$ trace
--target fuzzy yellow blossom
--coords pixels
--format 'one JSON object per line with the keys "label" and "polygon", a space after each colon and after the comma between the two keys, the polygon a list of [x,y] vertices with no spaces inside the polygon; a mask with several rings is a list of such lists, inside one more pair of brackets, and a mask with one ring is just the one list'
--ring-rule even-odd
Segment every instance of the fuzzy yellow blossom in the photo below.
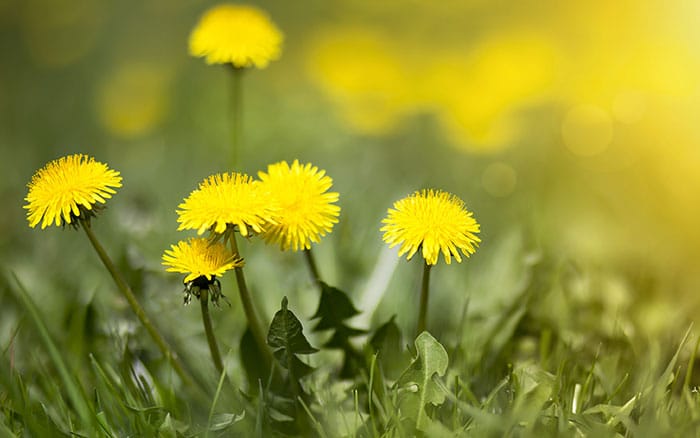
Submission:
{"label": "fuzzy yellow blossom", "polygon": [[383,239],[391,248],[400,244],[399,257],[406,253],[409,261],[420,248],[427,265],[435,265],[441,252],[446,263],[450,265],[452,256],[461,263],[460,251],[467,257],[474,253],[480,240],[476,235],[480,230],[480,226],[466,208],[463,201],[454,195],[440,190],[424,189],[394,203],[393,208],[388,210],[388,215],[382,222]]}
{"label": "fuzzy yellow blossom", "polygon": [[270,61],[275,60],[280,57],[283,34],[269,18],[265,12],[252,6],[229,4],[222,4],[213,7],[205,12],[191,34],[189,40],[189,53],[196,57],[204,57],[207,64],[224,64],[229,63],[238,68],[256,67],[261,69],[266,67]]}
{"label": "fuzzy yellow blossom", "polygon": [[273,207],[260,190],[260,183],[251,179],[248,175],[236,173],[225,173],[213,175],[204,180],[178,207],[178,214],[179,230],[194,229],[200,235],[209,230],[218,234],[222,234],[230,227],[236,227],[243,237],[249,235],[249,229],[256,233],[261,233],[265,224],[274,224],[273,213]]}
{"label": "fuzzy yellow blossom", "polygon": [[318,243],[322,237],[331,231],[339,216],[340,207],[334,204],[339,198],[338,192],[328,192],[332,185],[332,179],[321,170],[309,163],[301,164],[296,159],[291,166],[285,161],[269,165],[266,172],[259,172],[258,175],[262,183],[262,188],[273,201],[278,209],[275,217],[276,223],[267,227],[263,235],[266,242],[277,244],[285,251],[290,249],[296,251],[310,248],[312,242]]}
{"label": "fuzzy yellow blossom", "polygon": [[243,262],[240,258],[236,258],[221,242],[211,243],[207,238],[192,238],[187,241],[181,241],[176,245],[171,245],[171,249],[165,251],[162,257],[162,264],[167,267],[166,271],[188,274],[182,282],[188,283],[200,277],[204,277],[210,281],[215,277],[223,275],[226,271],[243,266]]}
{"label": "fuzzy yellow blossom", "polygon": [[106,164],[96,161],[92,158],[82,154],[75,154],[51,161],[35,173],[28,185],[28,194],[25,199],[29,203],[23,207],[28,210],[27,215],[29,226],[33,228],[41,222],[42,230],[53,223],[57,226],[68,224],[75,225],[77,219],[88,219],[93,216],[96,204],[105,204],[106,200],[116,193],[114,189],[122,186],[119,172],[108,168]]}

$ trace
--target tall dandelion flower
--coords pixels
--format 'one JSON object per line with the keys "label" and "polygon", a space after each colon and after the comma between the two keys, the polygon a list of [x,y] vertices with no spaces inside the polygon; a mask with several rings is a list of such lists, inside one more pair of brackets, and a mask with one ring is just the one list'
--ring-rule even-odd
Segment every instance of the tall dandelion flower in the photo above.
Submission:
{"label": "tall dandelion flower", "polygon": [[332,179],[321,170],[309,163],[301,165],[296,159],[291,166],[285,161],[269,165],[266,173],[258,172],[264,191],[272,198],[279,209],[275,217],[276,223],[267,227],[263,235],[266,242],[280,245],[282,251],[290,250],[295,251],[311,249],[311,242],[318,243],[322,237],[331,232],[334,224],[338,222],[340,207],[334,204],[339,198],[338,192],[328,192],[332,185]]}
{"label": "tall dandelion flower", "polygon": [[231,76],[231,168],[237,168],[242,132],[243,101],[242,96],[242,74],[244,70],[254,67],[261,69],[267,67],[270,61],[275,60],[280,56],[283,39],[283,34],[262,10],[250,6],[229,4],[222,4],[213,7],[205,12],[191,33],[189,40],[189,53],[196,57],[204,57],[207,64],[228,64],[232,65]]}
{"label": "tall dandelion flower", "polygon": [[187,274],[183,281],[185,285],[185,304],[189,303],[193,295],[200,300],[204,328],[213,362],[219,373],[223,372],[223,364],[214,333],[208,306],[209,298],[214,304],[218,304],[218,300],[225,297],[221,292],[221,286],[217,277],[234,268],[243,266],[243,261],[231,253],[224,244],[203,238],[192,238],[187,241],[181,241],[176,245],[171,245],[171,249],[165,251],[162,257],[162,263],[168,272],[175,272]]}
{"label": "tall dandelion flower", "polygon": [[36,172],[28,186],[28,194],[25,200],[29,203],[23,207],[28,210],[27,217],[30,227],[35,228],[41,221],[42,229],[52,224],[57,226],[66,224],[83,229],[102,262],[114,280],[116,285],[144,327],[157,345],[161,352],[170,362],[175,370],[185,383],[192,384],[193,380],[185,370],[165,340],[152,323],[139,303],[128,284],[98,240],[91,226],[91,219],[95,216],[95,212],[117,191],[113,190],[122,186],[119,172],[108,168],[106,164],[95,161],[94,158],[81,154],[73,154],[50,162]]}
{"label": "tall dandelion flower", "polygon": [[189,40],[189,51],[192,56],[199,57],[204,57],[207,64],[220,64],[231,63],[234,67],[241,68],[253,67],[264,68],[273,60],[279,59],[283,37],[282,33],[270,19],[265,12],[252,6],[229,4],[221,4],[211,8],[205,12],[191,34]]}
{"label": "tall dandelion flower", "polygon": [[108,168],[106,164],[96,161],[91,157],[81,154],[74,154],[51,161],[35,173],[28,185],[29,191],[25,200],[29,203],[23,207],[28,210],[27,215],[29,226],[33,228],[41,222],[42,229],[53,224],[57,226],[68,224],[75,226],[78,219],[88,219],[94,216],[96,208],[117,192],[113,189],[122,186],[120,172]]}
{"label": "tall dandelion flower", "polygon": [[200,235],[206,231],[210,231],[217,234],[222,234],[233,228],[237,229],[243,236],[247,236],[250,232],[259,233],[263,231],[265,224],[269,223],[274,224],[274,211],[268,199],[263,196],[258,182],[251,179],[248,175],[236,173],[226,173],[213,175],[204,180],[178,207],[178,213],[179,230],[194,229]]}
{"label": "tall dandelion flower", "polygon": [[409,261],[420,248],[424,261],[424,272],[422,281],[417,334],[425,330],[429,288],[430,268],[437,263],[440,253],[442,253],[446,263],[450,264],[453,256],[458,263],[462,261],[461,253],[468,257],[475,252],[480,240],[476,234],[480,232],[480,226],[473,217],[472,213],[466,209],[464,202],[456,196],[440,190],[424,189],[398,201],[388,211],[387,217],[381,222],[385,225],[379,230],[384,232],[383,239],[391,247],[400,245],[399,256],[406,254]]}
{"label": "tall dandelion flower", "polygon": [[427,265],[435,265],[441,252],[446,263],[450,265],[452,256],[461,263],[460,251],[467,257],[474,253],[480,240],[476,235],[480,230],[480,226],[466,208],[463,201],[454,195],[439,190],[427,189],[413,194],[394,203],[393,208],[388,210],[388,216],[381,222],[385,224],[381,229],[384,233],[383,239],[391,248],[400,244],[399,257],[407,253],[408,260],[420,249]]}

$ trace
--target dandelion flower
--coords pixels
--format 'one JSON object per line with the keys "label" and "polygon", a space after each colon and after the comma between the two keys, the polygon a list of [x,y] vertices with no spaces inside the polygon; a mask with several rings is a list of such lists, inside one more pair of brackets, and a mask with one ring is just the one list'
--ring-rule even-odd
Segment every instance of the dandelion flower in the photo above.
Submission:
{"label": "dandelion flower", "polygon": [[275,217],[277,223],[267,227],[263,235],[265,242],[279,244],[281,249],[285,251],[291,249],[295,251],[303,249],[310,249],[311,242],[319,243],[320,239],[332,230],[334,224],[338,222],[340,207],[333,204],[339,200],[339,194],[335,192],[328,192],[332,185],[332,179],[321,170],[309,163],[301,165],[297,159],[290,165],[285,161],[269,165],[267,171],[258,173],[264,191],[272,198],[279,209]]}
{"label": "dandelion flower", "polygon": [[189,51],[192,56],[204,57],[207,64],[220,64],[231,63],[234,67],[243,68],[254,66],[261,69],[266,67],[270,61],[277,59],[280,55],[283,36],[281,32],[269,18],[265,12],[257,8],[249,6],[229,4],[221,4],[206,11],[190,35],[189,44]]}
{"label": "dandelion flower", "polygon": [[163,265],[167,267],[166,271],[189,274],[184,278],[183,282],[187,283],[199,277],[205,277],[209,280],[216,276],[221,276],[227,271],[236,267],[243,266],[243,260],[236,258],[221,242],[211,243],[207,238],[192,238],[187,241],[181,241],[176,245],[171,245],[171,249],[164,252],[163,257]]}
{"label": "dandelion flower", "polygon": [[208,230],[218,234],[224,233],[229,226],[237,226],[242,236],[247,236],[249,227],[255,233],[262,233],[265,223],[274,223],[273,210],[268,199],[264,197],[260,190],[259,182],[253,180],[247,175],[236,173],[211,175],[201,183],[198,189],[192,192],[179,207],[178,214],[179,230],[196,229],[199,236]]}
{"label": "dandelion flower", "polygon": [[406,253],[409,261],[420,248],[427,265],[436,265],[441,251],[447,264],[451,264],[451,256],[461,263],[460,251],[467,257],[474,253],[480,240],[476,235],[480,230],[480,226],[466,208],[463,201],[454,195],[439,190],[425,189],[394,203],[393,208],[388,210],[388,215],[382,222],[383,239],[391,248],[400,244],[399,256]]}
{"label": "dandelion flower", "polygon": [[176,245],[171,245],[171,249],[165,251],[162,257],[162,264],[167,267],[166,271],[188,274],[183,281],[187,286],[186,290],[185,303],[189,302],[191,293],[199,297],[199,289],[213,289],[212,301],[216,302],[221,295],[217,276],[221,276],[227,271],[234,268],[243,266],[243,260],[233,255],[221,242],[213,243],[204,238],[192,238],[187,241],[181,241]]}
{"label": "dandelion flower", "polygon": [[45,228],[53,223],[57,226],[67,224],[74,224],[78,218],[87,219],[94,215],[97,203],[103,204],[116,192],[113,188],[121,187],[122,179],[118,171],[110,169],[104,164],[82,154],[75,154],[51,161],[35,173],[31,181],[27,186],[29,190],[25,200],[29,203],[23,207],[28,210],[27,215],[29,226],[33,228],[41,221],[41,229]]}

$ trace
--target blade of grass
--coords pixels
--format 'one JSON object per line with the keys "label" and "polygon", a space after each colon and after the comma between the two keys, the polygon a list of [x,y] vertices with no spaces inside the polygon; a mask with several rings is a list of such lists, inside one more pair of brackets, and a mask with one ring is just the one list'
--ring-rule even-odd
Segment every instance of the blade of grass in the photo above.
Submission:
{"label": "blade of grass", "polygon": [[319,421],[315,417],[307,405],[300,396],[296,398],[307,414],[311,421],[318,434],[322,438],[329,438]]}
{"label": "blade of grass", "polygon": [[226,378],[226,371],[223,364],[221,364],[220,377],[218,381],[217,387],[211,405],[208,416],[207,425],[205,432],[205,438],[208,437],[215,409],[223,387],[223,384]]}
{"label": "blade of grass", "polygon": [[690,358],[688,363],[684,380],[684,385],[683,383],[684,388],[689,388],[692,379],[693,369],[699,346],[700,348],[700,336],[698,336]]}
{"label": "blade of grass", "polygon": [[51,337],[48,329],[41,314],[27,291],[14,272],[12,274],[18,289],[12,288],[28,312],[48,353],[50,358],[58,373],[64,387],[84,427],[90,425],[94,425],[95,420],[92,414],[87,400],[83,392],[71,375],[59,350]]}

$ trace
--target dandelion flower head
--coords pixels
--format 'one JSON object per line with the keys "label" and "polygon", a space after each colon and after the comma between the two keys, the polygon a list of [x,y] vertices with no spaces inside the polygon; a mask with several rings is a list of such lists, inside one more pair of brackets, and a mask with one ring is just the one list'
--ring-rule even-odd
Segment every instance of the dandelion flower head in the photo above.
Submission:
{"label": "dandelion flower head", "polygon": [[440,190],[424,189],[398,201],[388,211],[388,215],[382,222],[383,239],[391,248],[400,244],[399,257],[406,253],[409,261],[420,248],[427,265],[435,265],[441,252],[447,264],[451,263],[452,256],[461,263],[460,251],[467,257],[474,253],[480,240],[476,235],[480,230],[480,226],[466,208],[463,201],[454,195]]}
{"label": "dandelion flower head", "polygon": [[274,223],[273,215],[274,211],[268,199],[265,198],[260,190],[259,182],[251,179],[248,175],[237,173],[224,173],[210,176],[201,183],[179,206],[178,214],[179,230],[194,229],[200,235],[209,230],[218,234],[224,233],[229,226],[236,226],[241,234],[246,237],[249,233],[249,229],[256,233],[262,232],[265,223]]}
{"label": "dandelion flower head", "polygon": [[207,64],[220,64],[231,63],[234,67],[241,68],[251,67],[264,68],[273,60],[279,59],[283,37],[282,33],[270,19],[264,11],[250,6],[230,4],[222,4],[213,7],[205,12],[191,34],[189,41],[189,51],[192,56],[199,57],[204,57]]}
{"label": "dandelion flower head", "polygon": [[183,282],[188,283],[193,281],[200,277],[204,277],[210,281],[216,276],[220,276],[230,269],[243,266],[243,260],[235,257],[222,242],[211,243],[207,238],[191,238],[187,241],[181,241],[176,245],[171,245],[171,249],[165,251],[162,257],[162,263],[166,268],[166,272],[174,272],[187,274]]}
{"label": "dandelion flower head", "polygon": [[108,168],[105,164],[96,161],[92,158],[82,154],[74,154],[51,161],[33,175],[31,182],[27,186],[29,190],[25,200],[29,203],[23,207],[28,210],[27,217],[30,227],[34,228],[40,221],[42,230],[52,224],[59,226],[65,224],[71,224],[79,218],[88,218],[95,213],[93,209],[96,203],[105,204],[106,200],[116,193],[114,189],[122,186],[119,172]]}
{"label": "dandelion flower head", "polygon": [[310,248],[311,242],[318,243],[322,237],[331,231],[339,216],[340,207],[334,204],[340,198],[337,192],[328,192],[332,185],[332,179],[321,170],[309,163],[301,164],[296,159],[291,166],[285,161],[269,165],[267,171],[258,173],[263,189],[276,205],[278,209],[275,219],[277,223],[268,226],[263,235],[266,242],[278,244],[283,251],[291,249],[295,251]]}

